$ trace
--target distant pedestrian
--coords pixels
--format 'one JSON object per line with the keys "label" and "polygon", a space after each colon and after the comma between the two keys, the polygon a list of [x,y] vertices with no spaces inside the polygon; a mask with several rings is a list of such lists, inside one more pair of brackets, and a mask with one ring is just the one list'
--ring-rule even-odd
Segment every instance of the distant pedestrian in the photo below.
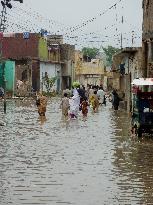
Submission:
{"label": "distant pedestrian", "polygon": [[0,88],[0,98],[3,98],[4,96],[4,90],[1,86]]}
{"label": "distant pedestrian", "polygon": [[82,102],[81,104],[81,108],[83,116],[83,117],[87,117],[88,111],[88,102],[86,97],[85,97]]}
{"label": "distant pedestrian", "polygon": [[94,91],[94,94],[90,96],[90,100],[89,100],[91,108],[92,108],[94,112],[98,112],[99,105],[98,94],[97,96],[97,91]]}
{"label": "distant pedestrian", "polygon": [[70,107],[68,95],[67,93],[64,93],[64,97],[63,97],[61,102],[62,116],[63,119],[68,119],[68,112]]}
{"label": "distant pedestrian", "polygon": [[80,97],[78,92],[76,88],[73,89],[73,94],[71,98],[69,99],[70,109],[70,117],[73,119],[77,119],[78,117],[79,110],[80,104]]}
{"label": "distant pedestrian", "polygon": [[94,90],[92,85],[91,84],[89,91],[89,98],[94,94]]}
{"label": "distant pedestrian", "polygon": [[104,103],[104,101],[105,93],[102,87],[100,87],[97,93],[99,100],[99,105],[105,104]]}
{"label": "distant pedestrian", "polygon": [[120,100],[121,100],[116,90],[113,90],[112,94],[113,94],[112,104],[114,109],[114,110],[118,110]]}
{"label": "distant pedestrian", "polygon": [[71,92],[71,91],[67,85],[65,90],[63,90],[63,96],[64,98],[64,94],[67,93],[67,97],[70,97],[72,93]]}
{"label": "distant pedestrian", "polygon": [[42,93],[39,93],[38,98],[37,96],[36,104],[38,108],[38,112],[40,116],[45,116],[47,104],[47,98],[45,96],[44,97]]}
{"label": "distant pedestrian", "polygon": [[103,103],[106,107],[106,95],[104,93],[104,99]]}
{"label": "distant pedestrian", "polygon": [[85,91],[84,86],[80,87],[79,85],[77,90],[80,97],[80,105],[85,97]]}

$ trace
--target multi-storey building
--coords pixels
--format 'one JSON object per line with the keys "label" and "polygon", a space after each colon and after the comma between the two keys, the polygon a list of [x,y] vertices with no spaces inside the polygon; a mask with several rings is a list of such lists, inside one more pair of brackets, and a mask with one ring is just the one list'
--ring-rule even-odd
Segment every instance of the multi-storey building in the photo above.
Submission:
{"label": "multi-storey building", "polygon": [[143,71],[143,76],[146,77],[153,77],[153,19],[152,21],[153,15],[153,1],[151,0],[143,0],[143,5],[142,3],[143,9],[143,27],[142,44],[142,51],[143,55],[142,62],[144,70]]}

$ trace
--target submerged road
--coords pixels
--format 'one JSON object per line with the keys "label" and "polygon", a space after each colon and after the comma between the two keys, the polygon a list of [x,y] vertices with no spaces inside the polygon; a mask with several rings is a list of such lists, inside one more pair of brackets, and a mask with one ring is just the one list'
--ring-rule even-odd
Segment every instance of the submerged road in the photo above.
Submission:
{"label": "submerged road", "polygon": [[8,109],[5,117],[2,113],[2,105],[0,102],[0,120],[5,120],[7,124],[0,128],[0,205],[31,205],[35,204],[46,205],[133,205],[145,205],[153,204],[153,142],[150,140],[140,142],[136,139],[131,138],[129,134],[130,127],[130,122],[127,115],[122,111],[114,112],[109,105],[100,109],[99,113],[95,114],[89,113],[87,121],[83,121],[81,115],[78,120],[73,120],[68,123],[61,122],[61,114],[59,110],[59,99],[54,99],[48,104],[47,113],[47,118],[45,122],[41,122],[38,116],[35,106],[31,104],[31,101],[26,100],[23,102],[8,101]]}

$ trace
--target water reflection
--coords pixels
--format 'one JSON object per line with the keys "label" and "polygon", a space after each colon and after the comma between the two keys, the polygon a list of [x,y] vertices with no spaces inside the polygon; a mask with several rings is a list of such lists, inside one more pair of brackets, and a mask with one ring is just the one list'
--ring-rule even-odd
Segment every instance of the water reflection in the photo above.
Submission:
{"label": "water reflection", "polygon": [[27,99],[23,101],[9,101],[8,104],[7,116],[2,115],[2,107],[0,104],[0,110],[2,118],[7,122],[6,126],[0,128],[0,205],[13,204],[11,205],[34,204],[49,205],[62,204],[87,205],[134,204],[152,204],[153,198],[153,155],[152,157],[153,144],[151,140],[144,140],[140,142],[136,139],[130,137],[130,123],[129,119],[125,113],[120,111],[114,112],[109,106],[101,108],[100,112],[93,115],[90,111],[88,118],[84,121],[81,115],[78,120],[62,121],[59,109],[59,101],[55,99],[48,103],[46,118],[38,118],[37,108],[34,101]]}
{"label": "water reflection", "polygon": [[128,137],[128,131],[130,127],[130,123],[127,117],[122,114],[124,113],[118,113],[119,117],[115,116],[116,120],[115,127],[116,125],[115,138],[115,146],[114,161],[113,163],[116,169],[112,170],[114,176],[114,180],[116,180],[119,189],[118,200],[120,204],[126,204],[124,203],[131,204],[152,204],[153,200],[153,180],[152,182],[153,176],[153,140],[148,141],[148,139],[141,141],[141,142],[136,139],[131,139]]}
{"label": "water reflection", "polygon": [[46,116],[39,116],[38,121],[38,123],[39,121],[41,125],[44,125],[45,122],[46,124],[47,120]]}

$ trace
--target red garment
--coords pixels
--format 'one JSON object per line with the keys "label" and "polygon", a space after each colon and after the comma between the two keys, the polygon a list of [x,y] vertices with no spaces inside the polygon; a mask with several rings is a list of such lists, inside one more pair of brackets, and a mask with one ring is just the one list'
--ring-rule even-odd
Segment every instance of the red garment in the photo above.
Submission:
{"label": "red garment", "polygon": [[87,116],[88,110],[88,102],[84,101],[81,103],[82,114],[85,116]]}

